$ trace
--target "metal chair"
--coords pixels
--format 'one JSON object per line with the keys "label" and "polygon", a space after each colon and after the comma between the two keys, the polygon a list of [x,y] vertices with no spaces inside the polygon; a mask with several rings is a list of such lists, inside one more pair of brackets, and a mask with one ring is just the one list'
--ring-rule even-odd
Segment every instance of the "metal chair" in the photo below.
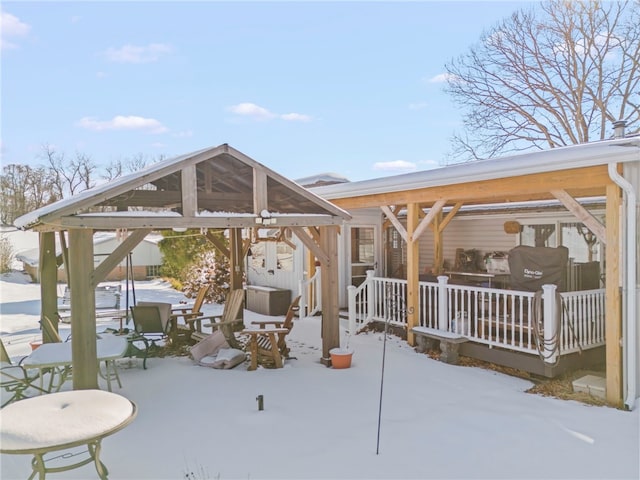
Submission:
{"label": "metal chair", "polygon": [[5,400],[3,397],[1,408],[14,401],[19,400],[24,398],[28,398],[25,392],[30,389],[34,389],[40,393],[48,393],[42,388],[32,383],[40,377],[37,371],[33,374],[19,364],[15,365],[12,363],[10,358],[3,343],[0,338],[0,388],[10,396]]}

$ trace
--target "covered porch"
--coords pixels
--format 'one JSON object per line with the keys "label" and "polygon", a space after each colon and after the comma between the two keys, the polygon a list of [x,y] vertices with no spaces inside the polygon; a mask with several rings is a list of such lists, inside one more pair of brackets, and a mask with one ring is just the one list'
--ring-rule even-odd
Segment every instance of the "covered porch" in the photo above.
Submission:
{"label": "covered porch", "polygon": [[[409,344],[416,345],[414,327],[432,328],[468,338],[461,348],[479,355],[481,346],[489,359],[498,362],[509,356],[532,359],[540,365],[541,374],[550,375],[549,366],[578,352],[590,354],[604,350],[607,401],[621,407],[625,398],[629,406],[636,397],[637,370],[636,289],[637,207],[632,194],[635,187],[625,179],[638,179],[638,139],[618,139],[496,159],[460,164],[433,170],[366,181],[320,187],[314,192],[351,212],[378,209],[383,227],[392,227],[405,245],[405,270],[399,279],[379,268],[360,285],[349,287],[349,316],[353,331],[370,320],[388,321],[404,326]],[[603,246],[603,283],[594,289],[575,292],[554,292],[552,287],[542,289],[541,313],[536,312],[536,293],[474,285],[459,285],[445,279],[445,234],[464,207],[507,208],[515,203],[554,201]],[[589,204],[593,198],[601,198],[602,214],[595,215]],[[425,243],[429,245],[432,265],[421,263]],[[426,265],[434,276],[430,281],[420,281]],[[513,366],[533,363],[519,360]]]}

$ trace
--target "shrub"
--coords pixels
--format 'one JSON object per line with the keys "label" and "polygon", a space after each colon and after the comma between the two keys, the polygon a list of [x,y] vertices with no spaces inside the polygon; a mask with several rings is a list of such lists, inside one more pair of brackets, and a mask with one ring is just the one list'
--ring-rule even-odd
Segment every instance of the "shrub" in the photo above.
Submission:
{"label": "shrub", "polygon": [[0,273],[5,273],[11,271],[14,258],[14,253],[13,248],[9,240],[6,236],[0,236]]}

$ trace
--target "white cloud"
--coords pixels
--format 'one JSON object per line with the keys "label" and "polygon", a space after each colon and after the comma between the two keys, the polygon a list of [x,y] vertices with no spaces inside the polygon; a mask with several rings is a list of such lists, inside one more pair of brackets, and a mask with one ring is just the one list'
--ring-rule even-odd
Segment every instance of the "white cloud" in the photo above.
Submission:
{"label": "white cloud", "polygon": [[182,131],[174,133],[173,136],[179,138],[188,138],[193,136],[193,132],[190,130],[185,130],[187,131]]}
{"label": "white cloud", "polygon": [[424,109],[428,107],[428,103],[426,102],[416,102],[418,103],[413,103],[409,104],[409,109],[412,110],[419,110]]}
{"label": "white cloud", "polygon": [[395,171],[407,172],[416,170],[417,167],[415,163],[410,162],[402,160],[394,160],[396,161],[382,162],[377,162],[373,165],[374,170]]}
{"label": "white cloud", "polygon": [[170,45],[155,43],[144,46],[126,45],[119,48],[108,48],[104,53],[106,57],[109,61],[120,63],[133,63],[135,64],[156,62],[164,55],[171,53],[174,49]]}
{"label": "white cloud", "polygon": [[289,113],[287,114],[283,114],[279,115],[280,118],[286,121],[306,122],[310,122],[312,120],[311,116],[303,114],[295,113]]}
{"label": "white cloud", "polygon": [[138,116],[126,116],[118,115],[109,120],[100,121],[92,117],[84,117],[78,121],[76,125],[82,128],[95,131],[120,130],[143,130],[154,134],[165,133],[169,129],[156,119],[146,118]]}
{"label": "white cloud", "polygon": [[442,73],[437,75],[436,75],[428,79],[427,80],[428,83],[445,83],[455,78],[456,77],[448,73]]}
{"label": "white cloud", "polygon": [[312,117],[305,114],[295,113],[279,114],[272,112],[265,108],[253,103],[248,102],[244,102],[239,104],[228,107],[227,110],[237,115],[251,118],[258,121],[262,121],[276,119],[280,119],[285,121],[304,122],[308,122],[312,121]]}
{"label": "white cloud", "polygon": [[19,48],[16,44],[9,40],[10,37],[13,41],[13,37],[23,37],[27,36],[31,29],[30,25],[23,22],[17,17],[3,11],[0,14],[0,49],[5,50]]}

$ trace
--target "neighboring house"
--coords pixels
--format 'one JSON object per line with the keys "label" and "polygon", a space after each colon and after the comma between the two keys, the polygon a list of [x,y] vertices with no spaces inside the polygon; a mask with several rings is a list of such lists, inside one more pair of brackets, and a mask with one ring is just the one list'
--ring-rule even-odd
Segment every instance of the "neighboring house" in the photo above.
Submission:
{"label": "neighboring house", "polygon": [[[129,279],[142,280],[159,276],[159,271],[162,264],[162,256],[158,246],[159,241],[163,238],[161,234],[149,234],[131,251],[131,255],[116,266],[106,277],[104,281],[119,281],[127,278],[127,268],[129,268]],[[121,241],[115,232],[97,232],[94,236],[94,265],[96,266],[117,248]],[[28,273],[34,281],[39,281],[39,248],[34,248],[16,253],[16,260],[22,262],[24,271]],[[67,277],[65,268],[62,264],[58,269],[57,277],[59,282],[66,283]],[[56,254],[60,255],[61,251],[59,239],[56,236]],[[25,235],[34,235],[35,232],[16,232]]]}

